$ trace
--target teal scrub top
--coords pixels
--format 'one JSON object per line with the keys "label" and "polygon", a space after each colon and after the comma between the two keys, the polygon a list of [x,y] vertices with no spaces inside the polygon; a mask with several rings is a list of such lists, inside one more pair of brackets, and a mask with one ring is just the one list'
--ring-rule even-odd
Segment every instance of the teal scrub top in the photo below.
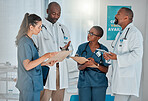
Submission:
{"label": "teal scrub top", "polygon": [[[106,73],[102,72],[98,69],[96,68],[88,67],[83,70],[80,70],[78,84],[78,88],[85,87],[108,87],[108,80],[106,76]],[[84,43],[79,46],[77,51],[76,54],[81,57],[90,58],[90,57],[94,58],[95,62],[103,66],[104,66],[108,67],[109,65],[109,64],[105,62],[105,60],[103,56],[103,53],[99,53],[101,54],[97,56],[96,53],[98,52],[97,50],[93,53],[90,48],[88,44],[90,43],[88,42],[86,43]],[[108,49],[103,45],[101,43],[99,49],[102,49],[108,52]]]}
{"label": "teal scrub top", "polygon": [[17,70],[18,75],[18,79],[16,85],[17,88],[21,91],[25,90],[26,91],[39,91],[43,90],[43,83],[42,72],[41,65],[39,65],[32,69],[28,71],[24,68],[23,61],[27,59],[29,59],[31,61],[35,60],[39,58],[38,52],[32,40],[26,36],[24,36],[19,40],[18,45],[18,53],[17,51],[18,59],[18,72]]}

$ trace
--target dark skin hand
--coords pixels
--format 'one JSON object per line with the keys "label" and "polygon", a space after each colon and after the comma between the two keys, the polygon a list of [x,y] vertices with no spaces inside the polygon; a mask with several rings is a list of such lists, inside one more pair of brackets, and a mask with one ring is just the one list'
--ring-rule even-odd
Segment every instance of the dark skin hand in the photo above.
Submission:
{"label": "dark skin hand", "polygon": [[70,45],[71,41],[69,41],[68,44],[63,47],[60,47],[61,50],[68,50],[68,48]]}
{"label": "dark skin hand", "polygon": [[109,60],[109,59],[113,60],[117,60],[117,55],[114,53],[110,52],[108,53],[104,52],[103,54],[103,58],[104,56],[105,60]]}
{"label": "dark skin hand", "polygon": [[87,61],[83,64],[78,64],[78,69],[80,70],[84,70],[85,68],[90,66],[94,64],[90,59],[89,61]]}
{"label": "dark skin hand", "polygon": [[93,58],[88,58],[89,61],[88,61],[81,65],[80,63],[78,69],[80,70],[84,70],[85,68],[90,66],[94,64],[97,65],[99,70],[105,73],[109,72],[108,71],[108,67],[103,66],[99,65],[98,67],[98,65],[94,60]]}

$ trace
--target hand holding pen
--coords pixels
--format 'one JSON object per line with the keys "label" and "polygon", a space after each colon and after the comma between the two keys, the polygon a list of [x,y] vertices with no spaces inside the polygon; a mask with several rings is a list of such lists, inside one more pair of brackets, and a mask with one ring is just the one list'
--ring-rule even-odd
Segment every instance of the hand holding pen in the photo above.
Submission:
{"label": "hand holding pen", "polygon": [[61,50],[68,50],[68,48],[70,45],[71,41],[69,41],[68,44],[63,47],[60,47]]}

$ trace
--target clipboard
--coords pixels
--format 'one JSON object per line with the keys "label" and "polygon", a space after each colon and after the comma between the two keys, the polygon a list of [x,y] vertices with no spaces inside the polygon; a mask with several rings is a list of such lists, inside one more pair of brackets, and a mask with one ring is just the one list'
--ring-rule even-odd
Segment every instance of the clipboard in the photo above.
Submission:
{"label": "clipboard", "polygon": [[72,51],[59,51],[56,55],[50,58],[46,61],[47,63],[52,61],[56,61],[57,59],[58,62],[62,62]]}
{"label": "clipboard", "polygon": [[70,57],[78,63],[81,64],[83,64],[87,61],[89,60],[84,57]]}
{"label": "clipboard", "polygon": [[[80,64],[84,64],[85,62],[90,61],[84,57],[71,57],[73,60]],[[94,64],[88,67],[98,68],[98,66]]]}

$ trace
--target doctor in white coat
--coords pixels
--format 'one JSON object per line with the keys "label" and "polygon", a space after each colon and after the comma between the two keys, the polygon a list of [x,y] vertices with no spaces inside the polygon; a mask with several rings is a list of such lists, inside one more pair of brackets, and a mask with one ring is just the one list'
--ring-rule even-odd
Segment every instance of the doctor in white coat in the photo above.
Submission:
{"label": "doctor in white coat", "polygon": [[[46,19],[43,19],[42,31],[36,36],[33,37],[33,39],[39,49],[39,55],[41,56],[45,53],[50,52],[61,51],[60,47],[69,48],[69,50],[72,50],[72,46],[67,47],[68,42],[71,40],[70,37],[69,33],[66,27],[63,25],[57,22],[57,21],[59,18],[61,13],[61,9],[59,4],[55,2],[51,2],[48,6],[47,12],[48,16]],[[65,61],[60,62],[57,64],[51,67],[50,68],[47,80],[45,85],[44,90],[41,94],[41,101],[49,101],[50,97],[52,100],[53,101],[63,101],[65,88],[68,88],[68,72],[67,61],[68,59],[63,60]]]}
{"label": "doctor in white coat", "polygon": [[112,46],[114,48],[112,53],[111,51],[110,54],[106,53],[104,53],[104,58],[107,60],[111,59],[112,61],[112,65],[113,69],[111,87],[112,92],[115,96],[115,101],[131,101],[131,97],[134,96],[135,96],[139,97],[140,79],[141,79],[142,65],[143,47],[143,38],[141,32],[132,24],[133,16],[133,12],[131,9],[123,7],[124,8],[121,8],[115,16],[115,24],[121,25],[122,29],[117,35],[115,41],[113,41]]}

